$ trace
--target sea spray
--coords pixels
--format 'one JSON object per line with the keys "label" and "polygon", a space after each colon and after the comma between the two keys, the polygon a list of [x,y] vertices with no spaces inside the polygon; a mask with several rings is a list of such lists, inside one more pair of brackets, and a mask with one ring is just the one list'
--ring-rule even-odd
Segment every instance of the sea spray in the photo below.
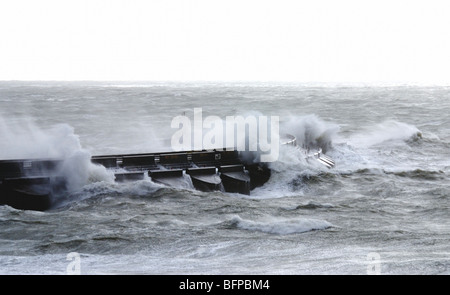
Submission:
{"label": "sea spray", "polygon": [[81,149],[82,150],[75,151],[69,156],[65,158],[60,171],[60,174],[65,178],[66,182],[67,190],[70,192],[74,192],[80,190],[84,186],[89,183],[97,182],[101,181],[114,182],[114,175],[111,171],[107,171],[105,167],[103,166],[91,163],[91,155],[88,151]]}
{"label": "sea spray", "polygon": [[112,182],[114,179],[114,174],[106,170],[105,167],[91,163],[91,156],[90,152],[82,148],[80,142],[79,137],[74,132],[74,128],[66,124],[58,124],[46,129],[41,128],[29,119],[25,119],[14,124],[7,124],[4,120],[0,119],[0,134],[2,139],[0,145],[0,159],[54,159],[63,162],[58,167],[56,172],[60,176],[64,177],[67,189],[69,193],[79,190],[85,185],[92,182],[105,181]]}
{"label": "sea spray", "polygon": [[306,148],[313,149],[321,148],[325,153],[332,148],[332,142],[334,138],[339,131],[339,126],[333,123],[327,122],[323,120],[313,113],[309,115],[301,116],[290,116],[285,119],[280,128],[282,132],[295,136],[297,140],[298,145]]}
{"label": "sea spray", "polygon": [[340,128],[337,124],[327,122],[312,113],[311,115],[301,116],[288,116],[283,119],[280,125],[280,133],[292,135],[296,138],[296,146],[290,145],[281,145],[280,147],[278,160],[268,165],[271,171],[271,176],[265,185],[252,191],[252,196],[258,198],[277,198],[285,196],[302,194],[302,191],[308,187],[304,186],[299,187],[296,183],[302,182],[303,179],[329,172],[329,170],[311,155],[321,149],[323,151],[332,152],[334,147],[332,141],[336,138]]}
{"label": "sea spray", "polygon": [[80,142],[78,136],[74,134],[74,129],[70,126],[66,124],[58,124],[46,129],[39,127],[31,119],[24,119],[17,122],[10,123],[0,118],[0,148],[0,159],[23,159],[46,158],[65,158],[77,150],[81,149]]}

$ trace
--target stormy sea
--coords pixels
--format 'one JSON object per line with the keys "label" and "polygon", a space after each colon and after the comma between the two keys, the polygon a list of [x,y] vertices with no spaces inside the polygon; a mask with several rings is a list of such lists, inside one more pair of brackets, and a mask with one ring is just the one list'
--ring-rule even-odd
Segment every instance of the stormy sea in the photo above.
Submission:
{"label": "stormy sea", "polygon": [[[74,271],[83,274],[228,275],[391,274],[450,274],[450,88],[437,86],[391,85],[348,85],[230,82],[5,82],[0,82],[0,160],[63,157],[69,188],[67,194],[56,196],[51,208],[44,211],[22,210],[6,205],[0,205],[0,274],[66,274]],[[91,156],[172,151],[171,140],[177,129],[170,123],[178,116],[194,119],[194,110],[200,108],[206,116],[278,116],[280,132],[296,136],[298,146],[318,145],[336,163],[333,168],[312,164],[296,149],[280,147],[277,160],[270,163],[270,180],[247,195],[222,191],[206,192],[195,190],[189,183],[181,187],[168,187],[147,179],[118,183],[107,168],[90,163]]]}

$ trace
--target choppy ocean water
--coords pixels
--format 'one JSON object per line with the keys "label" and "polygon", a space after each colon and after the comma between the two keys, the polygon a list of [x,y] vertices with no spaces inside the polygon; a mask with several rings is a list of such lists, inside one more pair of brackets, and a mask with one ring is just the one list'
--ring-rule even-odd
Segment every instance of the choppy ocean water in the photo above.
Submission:
{"label": "choppy ocean water", "polygon": [[[51,82],[0,82],[0,159],[61,156],[67,158],[73,177],[73,191],[61,199],[53,209],[44,212],[26,211],[0,206],[0,274],[66,274],[72,261],[70,252],[78,255],[81,274],[426,274],[450,274],[450,188],[449,184],[450,150],[450,88],[409,86],[341,86],[249,83]],[[252,191],[250,196],[222,192],[206,193],[187,188],[168,188],[147,180],[116,184],[104,170],[83,163],[91,155],[166,151],[170,149],[171,120],[181,114],[192,117],[194,108],[202,108],[204,115],[225,116],[257,114],[280,116],[280,130],[294,134],[298,140],[320,140],[327,144],[327,154],[336,161],[336,168],[330,169],[309,165],[292,150],[280,150],[280,160],[271,164],[272,176],[265,185]]]}

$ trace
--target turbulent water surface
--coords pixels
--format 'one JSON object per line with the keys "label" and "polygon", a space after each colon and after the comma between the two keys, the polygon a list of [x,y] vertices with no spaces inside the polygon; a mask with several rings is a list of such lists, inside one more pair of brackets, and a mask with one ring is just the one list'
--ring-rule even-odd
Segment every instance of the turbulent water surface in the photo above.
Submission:
{"label": "turbulent water surface", "polygon": [[[450,274],[450,120],[450,87],[387,86],[367,87],[241,83],[212,83],[0,82],[0,159],[64,157],[65,173],[69,176],[70,193],[58,197],[53,208],[44,212],[18,210],[7,206],[0,206],[0,274],[64,274],[71,269],[72,255],[78,255],[81,274],[444,274]],[[193,190],[190,186],[171,188],[154,183],[149,179],[126,183],[115,183],[111,174],[102,167],[91,165],[89,161],[91,155],[170,151],[171,137],[177,129],[170,128],[172,119],[182,114],[192,119],[194,108],[202,108],[203,116],[246,116],[251,115],[280,116],[280,130],[295,135],[300,143],[319,143],[336,162],[336,168],[330,169],[307,163],[298,151],[287,147],[280,150],[279,161],[271,163],[272,175],[267,183],[251,192],[250,196],[220,192],[206,193]]]}

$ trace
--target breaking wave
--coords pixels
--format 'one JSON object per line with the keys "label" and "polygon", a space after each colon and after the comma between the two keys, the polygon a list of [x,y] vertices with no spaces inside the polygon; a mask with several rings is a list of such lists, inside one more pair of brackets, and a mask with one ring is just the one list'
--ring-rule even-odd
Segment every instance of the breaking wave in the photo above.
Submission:
{"label": "breaking wave", "polygon": [[349,144],[359,147],[369,147],[389,142],[392,143],[403,143],[409,141],[416,141],[422,138],[422,132],[416,127],[412,125],[406,123],[400,122],[393,120],[388,120],[374,126],[366,127],[363,131],[352,136],[348,140]]}
{"label": "breaking wave", "polygon": [[273,234],[278,234],[283,235],[308,232],[315,230],[322,230],[327,229],[334,226],[332,224],[324,220],[302,218],[288,219],[279,219],[271,218],[266,220],[256,221],[245,219],[238,216],[234,216],[231,220],[232,225],[237,228],[252,231],[256,231],[268,233]]}
{"label": "breaking wave", "polygon": [[[375,146],[395,144],[421,140],[422,134],[419,129],[414,126],[405,123],[394,121],[387,121],[366,128],[345,138],[339,136],[340,127],[334,123],[327,122],[313,114],[304,116],[289,116],[280,126],[280,133],[292,134],[296,137],[298,146],[313,149],[320,148],[334,159],[337,163],[335,169],[330,170],[316,161],[306,158],[305,150],[290,146],[281,146],[278,161],[268,164],[272,172],[269,181],[264,185],[252,191],[252,198],[277,198],[301,193],[310,186],[332,183],[336,181],[336,175],[347,172],[356,173],[365,169],[381,169],[381,171],[397,170],[383,167],[374,156],[379,158],[379,154],[367,153],[367,149]],[[40,128],[30,120],[16,123],[16,125],[7,124],[0,119],[0,134],[7,140],[0,142],[0,159],[48,158],[63,159],[60,172],[67,181],[67,186],[70,196],[65,196],[59,201],[66,202],[69,197],[75,200],[79,200],[98,195],[103,192],[135,195],[150,194],[162,187],[148,180],[136,182],[131,185],[114,182],[114,173],[99,165],[91,163],[91,156],[90,152],[82,148],[79,137],[74,133],[74,128],[66,124],[58,124],[46,129]],[[407,172],[394,172],[396,176],[430,179],[445,177],[442,173],[415,169],[399,169]],[[175,190],[192,189],[192,183],[188,180]],[[241,223],[251,227],[250,223]]]}
{"label": "breaking wave", "polygon": [[325,152],[332,148],[332,144],[333,140],[340,129],[338,125],[323,120],[312,113],[311,115],[301,116],[290,116],[280,127],[282,132],[295,136],[297,140],[297,144],[300,146],[312,149],[316,149],[321,148]]}
{"label": "breaking wave", "polygon": [[30,119],[25,119],[12,123],[7,122],[0,118],[0,134],[2,138],[0,142],[0,159],[22,159],[45,158],[65,158],[71,156],[74,152],[82,150],[78,136],[74,134],[74,129],[70,126],[66,124],[58,124],[46,129],[42,128],[37,125]]}
{"label": "breaking wave", "polygon": [[70,193],[78,191],[88,184],[103,181],[111,183],[114,181],[114,174],[102,166],[91,163],[91,156],[90,152],[82,148],[78,135],[75,134],[74,128],[66,124],[58,124],[46,129],[40,127],[30,120],[25,120],[12,124],[8,124],[0,119],[0,132],[2,140],[0,143],[0,159],[49,159],[62,160],[62,164],[58,167],[60,175],[66,179],[66,187]]}

